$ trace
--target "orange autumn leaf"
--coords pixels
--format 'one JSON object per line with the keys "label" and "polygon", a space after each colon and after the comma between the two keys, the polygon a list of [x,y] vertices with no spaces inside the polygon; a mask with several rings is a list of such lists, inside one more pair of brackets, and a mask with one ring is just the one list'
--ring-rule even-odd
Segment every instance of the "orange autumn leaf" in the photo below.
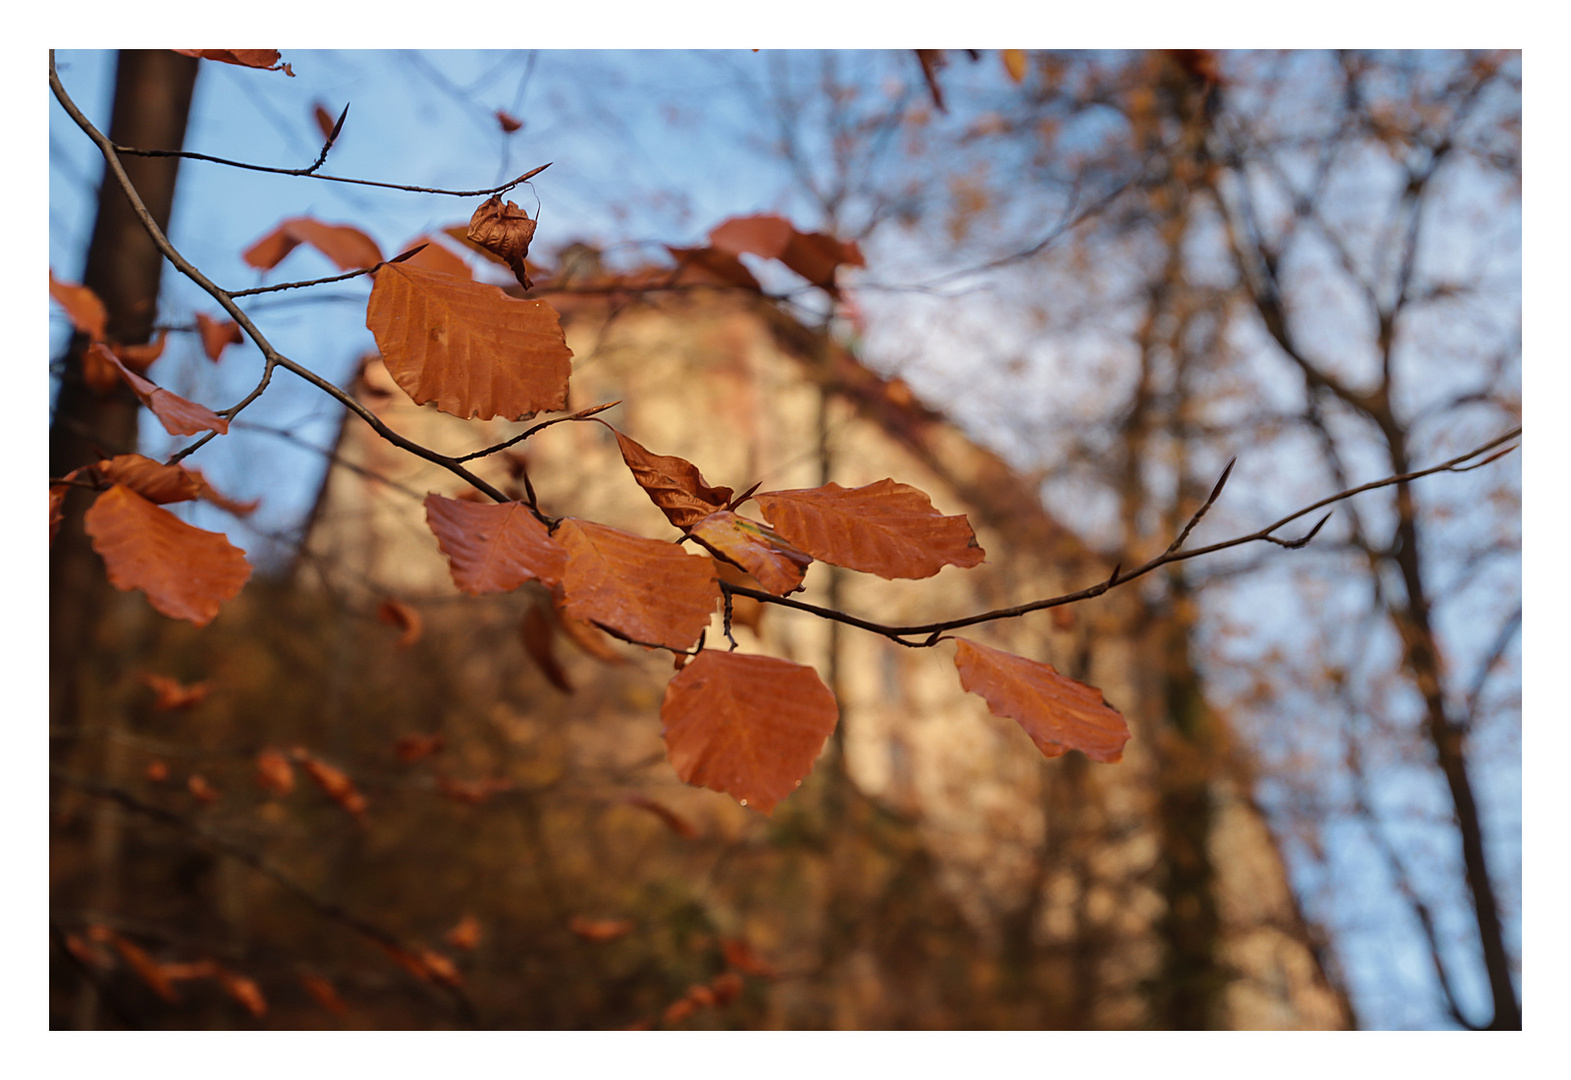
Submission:
{"label": "orange autumn leaf", "polygon": [[140,589],[154,608],[170,618],[184,619],[202,627],[215,617],[222,603],[234,597],[252,574],[243,553],[222,535],[193,527],[122,485],[117,484],[99,495],[83,518],[94,549],[104,559],[109,580],[120,590]]}
{"label": "orange autumn leaf", "polygon": [[510,134],[520,130],[523,126],[522,122],[508,113],[502,110],[496,110],[495,116],[500,126],[504,133]]}
{"label": "orange autumn leaf", "polygon": [[629,805],[641,808],[651,813],[676,835],[690,839],[699,835],[698,829],[685,819],[661,804],[647,797],[639,795],[630,795],[624,801]]}
{"label": "orange autumn leaf", "polygon": [[615,940],[628,934],[635,928],[633,922],[626,919],[594,919],[576,915],[570,919],[569,928],[574,934],[587,941],[601,943]]}
{"label": "orange autumn leaf", "polygon": [[49,292],[52,299],[62,307],[75,329],[93,341],[101,341],[105,336],[108,316],[106,308],[101,299],[91,290],[84,286],[59,280],[54,276],[51,268],[49,272]]}
{"label": "orange autumn leaf", "polygon": [[318,1004],[328,1011],[341,1018],[347,1015],[348,1008],[329,981],[319,976],[301,972],[298,978],[303,987]]}
{"label": "orange autumn leaf", "polygon": [[121,484],[152,502],[162,504],[198,499],[202,489],[202,482],[198,476],[178,465],[163,464],[138,454],[125,454],[96,462],[90,469],[91,474],[110,484]]}
{"label": "orange autumn leaf", "polygon": [[456,949],[466,951],[474,949],[479,941],[481,934],[481,927],[479,922],[473,914],[466,913],[454,927],[448,931],[444,938],[448,945]]}
{"label": "orange autumn leaf", "polygon": [[205,407],[159,387],[127,368],[111,351],[101,344],[93,344],[88,351],[100,359],[113,365],[143,403],[152,412],[170,435],[190,435],[205,431],[227,434],[229,422]]}
{"label": "orange autumn leaf", "polygon": [[726,964],[734,971],[761,978],[775,978],[778,974],[777,969],[756,952],[748,942],[742,939],[726,939],[721,942],[722,951]]}
{"label": "orange autumn leaf", "polygon": [[467,263],[427,235],[421,235],[404,246],[404,250],[410,250],[424,245],[416,254],[402,261],[402,265],[413,266],[466,280],[473,280],[473,275]]}
{"label": "orange autumn leaf", "polygon": [[624,460],[637,481],[654,503],[676,527],[686,530],[703,518],[727,506],[734,492],[729,487],[712,487],[705,482],[698,468],[691,463],[677,456],[655,454],[612,427]]}
{"label": "orange autumn leaf", "polygon": [[231,344],[239,344],[244,341],[240,326],[232,320],[219,321],[203,313],[197,313],[195,319],[205,355],[214,362],[218,362],[225,348]]}
{"label": "orange autumn leaf", "polygon": [[320,130],[324,140],[331,139],[336,125],[335,117],[319,102],[313,104],[312,116]]}
{"label": "orange autumn leaf", "polygon": [[689,535],[716,556],[736,565],[750,573],[767,592],[783,596],[800,589],[811,557],[792,546],[767,526],[726,510],[721,510],[704,518],[689,529]]}
{"label": "orange autumn leaf", "polygon": [[549,682],[558,689],[569,694],[575,692],[571,682],[555,655],[554,646],[555,631],[550,617],[538,606],[533,606],[526,614],[521,625],[520,634],[525,650]]}
{"label": "orange autumn leaf", "polygon": [[294,788],[294,771],[287,757],[278,751],[268,749],[258,753],[255,762],[257,783],[270,794],[281,797],[289,794]]}
{"label": "orange autumn leaf", "polygon": [[669,681],[661,709],[662,734],[671,764],[682,781],[729,794],[745,805],[767,814],[807,776],[838,720],[838,704],[812,668],[769,656],[705,650]]}
{"label": "orange autumn leaf", "polygon": [[230,971],[220,966],[215,965],[212,974],[226,993],[242,1005],[254,1016],[259,1018],[265,1015],[268,1007],[260,988],[254,980]]}
{"label": "orange autumn leaf", "polygon": [[416,404],[434,402],[439,410],[464,418],[523,420],[540,411],[558,411],[565,408],[572,356],[555,310],[542,301],[510,298],[497,286],[462,280],[445,273],[401,264],[389,264],[376,271],[366,318],[391,376]]}
{"label": "orange autumn leaf", "polygon": [[674,283],[734,286],[758,292],[763,288],[754,275],[734,254],[708,247],[698,248],[682,248],[667,245],[667,250],[678,264]]}
{"label": "orange autumn leaf", "polygon": [[1026,51],[1021,49],[1004,49],[1002,53],[1002,61],[1007,74],[1011,81],[1016,84],[1021,83],[1025,77],[1027,69],[1027,60]]}
{"label": "orange autumn leaf", "polygon": [[199,469],[191,469],[187,471],[196,479],[199,488],[198,498],[237,516],[243,517],[248,516],[258,508],[261,502],[260,498],[242,502],[232,499],[220,493],[209,484]]}
{"label": "orange autumn leaf", "polygon": [[504,201],[500,195],[493,195],[478,207],[472,215],[467,231],[468,239],[499,258],[508,265],[523,288],[527,290],[532,286],[527,274],[526,257],[536,229],[537,223],[512,201]]}
{"label": "orange autumn leaf", "polygon": [[282,70],[293,78],[293,72],[288,64],[280,64],[280,51],[269,49],[176,49],[175,52],[185,55],[240,66],[268,70]]}
{"label": "orange autumn leaf", "polygon": [[512,591],[531,579],[552,587],[561,580],[568,555],[524,503],[477,504],[448,498],[432,493],[424,501],[428,526],[435,535],[442,553],[447,554],[454,583],[461,590],[472,595]]}
{"label": "orange autumn leaf", "polygon": [[985,554],[964,515],[939,515],[925,494],[913,487],[886,479],[851,490],[832,482],[819,488],[763,493],[755,497],[767,520],[789,543],[816,558],[829,563],[891,579],[932,577],[946,564],[969,568],[982,562]]}
{"label": "orange autumn leaf", "polygon": [[1096,762],[1117,763],[1131,734],[1122,715],[1106,703],[1101,691],[1062,675],[1049,665],[957,638],[956,665],[963,689],[985,698],[992,714],[1016,720],[1046,757],[1057,757],[1072,749],[1081,751]]}
{"label": "orange autumn leaf", "polygon": [[159,965],[140,946],[109,930],[107,940],[113,945],[135,974],[166,1002],[174,1003],[179,1001],[172,982]]}
{"label": "orange autumn leaf", "polygon": [[357,819],[363,819],[367,806],[366,800],[358,791],[349,777],[344,772],[313,757],[301,747],[293,751],[293,758],[329,797]]}
{"label": "orange autumn leaf", "polygon": [[167,330],[159,330],[154,340],[148,343],[135,345],[114,344],[110,346],[112,353],[131,371],[142,374],[162,355],[167,341]]}
{"label": "orange autumn leaf", "polygon": [[406,648],[419,640],[422,632],[422,622],[418,612],[408,604],[394,598],[385,598],[379,604],[376,612],[378,620],[402,631],[396,645],[400,648]]}
{"label": "orange autumn leaf", "polygon": [[706,557],[685,552],[675,544],[651,540],[592,522],[565,519],[554,536],[568,555],[562,578],[563,606],[568,616],[589,621],[635,644],[661,646],[680,651],[690,648],[711,619],[719,593],[712,562]]}
{"label": "orange autumn leaf", "polygon": [[557,624],[563,633],[575,646],[588,655],[608,664],[621,665],[629,662],[609,635],[593,624],[567,614],[563,607],[562,591],[559,584],[552,591],[553,610],[557,618]]}
{"label": "orange autumn leaf", "polygon": [[440,752],[443,748],[445,740],[440,734],[410,734],[398,738],[394,745],[394,754],[402,764],[412,764]]}
{"label": "orange autumn leaf", "polygon": [[835,281],[836,272],[841,265],[865,266],[865,260],[855,241],[845,242],[823,233],[802,233],[786,218],[764,214],[728,219],[711,231],[709,239],[711,248],[734,256],[747,253],[776,259],[801,276],[832,293],[837,292]]}
{"label": "orange autumn leaf", "polygon": [[306,244],[317,249],[343,271],[372,267],[382,261],[382,254],[375,241],[358,229],[348,225],[324,223],[312,218],[300,217],[286,220],[247,249],[242,256],[247,264],[262,270],[272,269],[299,245]]}
{"label": "orange autumn leaf", "polygon": [[160,711],[169,711],[190,709],[204,701],[211,687],[205,682],[188,685],[168,676],[143,672],[138,675],[138,680],[154,691],[156,697],[154,708]]}

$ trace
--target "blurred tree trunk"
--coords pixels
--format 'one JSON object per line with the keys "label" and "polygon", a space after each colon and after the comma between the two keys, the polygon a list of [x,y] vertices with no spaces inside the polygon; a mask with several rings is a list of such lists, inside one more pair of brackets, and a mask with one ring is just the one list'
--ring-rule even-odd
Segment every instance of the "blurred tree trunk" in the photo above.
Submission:
{"label": "blurred tree trunk", "polygon": [[[65,502],[65,520],[50,550],[50,637],[52,761],[115,783],[125,768],[123,743],[114,737],[126,724],[123,684],[146,637],[147,609],[141,599],[115,593],[82,527],[82,516],[91,500],[88,492],[73,488]],[[145,344],[153,333],[163,259],[123,192],[106,171],[82,281],[106,304],[108,339],[119,344]],[[126,50],[119,53],[109,138],[118,145],[177,150],[182,146],[199,61],[167,50]],[[136,451],[140,403],[124,384],[105,394],[87,385],[83,371],[84,337],[76,335],[69,346],[50,428],[50,477],[60,477],[103,456]],[[71,898],[93,910],[114,911],[123,840],[121,809],[109,800],[96,802],[82,822],[87,827],[85,864],[52,874],[52,901],[61,902],[61,882]],[[124,167],[159,227],[168,230],[179,158],[126,157]],[[98,993],[92,982],[82,982],[72,1021],[78,1029],[97,1027]],[[56,801],[55,855],[69,865],[60,843],[78,813]],[[102,729],[103,739],[80,744],[75,733],[87,726]],[[92,763],[68,761],[92,747],[102,754]]]}

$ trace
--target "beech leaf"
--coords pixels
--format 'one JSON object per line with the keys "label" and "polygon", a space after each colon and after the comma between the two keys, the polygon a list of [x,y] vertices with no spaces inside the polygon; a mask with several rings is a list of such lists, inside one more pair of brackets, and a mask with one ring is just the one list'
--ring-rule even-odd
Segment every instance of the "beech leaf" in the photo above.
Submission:
{"label": "beech leaf", "polygon": [[74,328],[94,341],[101,341],[105,336],[108,316],[105,306],[101,300],[92,290],[80,285],[56,279],[51,269],[49,273],[49,291],[51,298],[61,305]]}
{"label": "beech leaf", "polygon": [[96,551],[103,557],[110,582],[121,590],[140,589],[154,608],[169,617],[206,625],[217,614],[221,604],[236,595],[252,573],[243,553],[220,534],[193,527],[119,483],[99,495],[85,515],[84,526]]}
{"label": "beech leaf", "polygon": [[956,665],[963,689],[985,698],[992,714],[1016,720],[1046,757],[1058,757],[1073,748],[1102,763],[1117,763],[1131,734],[1122,715],[1106,703],[1101,691],[1062,675],[1049,665],[957,638]]}
{"label": "beech leaf", "polygon": [[1004,49],[1002,53],[1002,59],[1006,72],[1013,83],[1018,84],[1022,82],[1027,72],[1027,58],[1026,51],[1021,49]]}
{"label": "beech leaf", "polygon": [[477,208],[471,218],[467,232],[468,239],[503,260],[513,271],[525,291],[532,287],[527,275],[526,259],[537,225],[524,211],[511,201],[504,202],[500,195],[493,195]]}
{"label": "beech leaf", "polygon": [[800,589],[811,557],[795,548],[767,526],[726,510],[721,510],[706,517],[690,528],[689,535],[717,556],[749,572],[767,592],[783,596]]}
{"label": "beech leaf", "polygon": [[112,364],[140,399],[171,435],[190,435],[205,431],[227,434],[229,422],[205,407],[163,389],[130,370],[103,344],[95,344],[90,347],[89,352]]}
{"label": "beech leaf", "polygon": [[865,266],[865,260],[855,241],[843,242],[824,233],[802,233],[787,219],[774,215],[754,215],[729,219],[711,231],[709,239],[711,248],[736,256],[745,252],[776,259],[801,276],[833,294],[837,292],[834,278],[840,265]]}
{"label": "beech leaf", "polygon": [[527,419],[539,411],[557,411],[565,408],[572,358],[556,312],[543,301],[512,299],[498,287],[458,279],[452,275],[405,264],[388,264],[376,271],[366,319],[394,381],[419,405],[434,401],[439,410],[461,417]]}
{"label": "beech leaf", "polygon": [[838,720],[838,703],[813,669],[774,657],[705,649],[669,682],[660,713],[668,757],[683,782],[722,791],[766,815],[807,776]]}
{"label": "beech leaf", "polygon": [[750,270],[732,253],[709,247],[699,248],[672,247],[668,245],[667,250],[678,263],[675,284],[708,284],[733,286],[761,293],[762,287]]}
{"label": "beech leaf", "polygon": [[239,66],[269,70],[282,70],[291,77],[294,75],[289,65],[280,63],[281,56],[278,50],[262,49],[176,49],[175,52],[202,59],[212,60]]}
{"label": "beech leaf", "polygon": [[466,280],[473,280],[473,275],[468,265],[458,256],[428,235],[421,235],[404,246],[403,250],[419,249],[417,253],[402,261],[401,265],[413,266]]}
{"label": "beech leaf", "polygon": [[887,579],[931,577],[947,564],[970,568],[982,562],[985,555],[964,515],[939,515],[924,492],[886,478],[862,487],[847,490],[834,482],[815,489],[769,492],[754,497],[778,535],[813,557],[832,564],[877,575]]}
{"label": "beech leaf", "polygon": [[152,673],[143,672],[138,675],[138,680],[154,691],[156,696],[154,708],[159,711],[173,711],[193,708],[205,700],[210,690],[209,684],[205,682],[187,685],[171,677]]}
{"label": "beech leaf", "polygon": [[692,646],[711,619],[719,591],[710,558],[686,552],[675,544],[647,539],[600,524],[566,518],[554,534],[568,556],[562,579],[564,609],[569,616],[589,621],[633,643],[684,651]]}
{"label": "beech leaf", "polygon": [[539,580],[549,587],[561,581],[567,555],[524,503],[480,504],[429,494],[425,500],[427,521],[442,551],[448,556],[454,583],[461,590],[472,595],[512,591],[529,580]]}
{"label": "beech leaf", "polygon": [[394,598],[385,598],[379,604],[376,612],[378,620],[402,631],[396,645],[400,648],[406,648],[418,641],[422,632],[422,622],[418,612],[408,604]]}
{"label": "beech leaf", "polygon": [[244,342],[240,326],[232,320],[219,321],[203,313],[197,313],[195,319],[205,355],[214,362],[218,362],[225,348],[231,344],[239,344]]}
{"label": "beech leaf", "polygon": [[163,504],[197,499],[202,494],[203,482],[199,476],[178,465],[162,464],[139,454],[125,454],[97,462],[90,471],[105,482],[124,485],[154,503]]}
{"label": "beech leaf", "polygon": [[678,456],[654,454],[616,429],[611,428],[617,439],[623,458],[637,481],[654,503],[676,527],[686,530],[702,519],[725,507],[733,495],[732,489],[725,487],[713,487],[704,482],[698,467]]}
{"label": "beech leaf", "polygon": [[273,268],[302,242],[314,247],[327,257],[343,272],[370,267],[382,261],[382,254],[376,243],[362,231],[348,225],[324,223],[309,217],[287,219],[255,243],[242,254],[248,265],[264,270]]}

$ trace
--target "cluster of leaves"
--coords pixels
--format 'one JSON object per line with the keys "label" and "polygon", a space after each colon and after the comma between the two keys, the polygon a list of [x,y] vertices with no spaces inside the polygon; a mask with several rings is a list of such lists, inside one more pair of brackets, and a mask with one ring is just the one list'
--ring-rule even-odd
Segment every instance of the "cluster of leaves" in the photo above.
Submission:
{"label": "cluster of leaves", "polygon": [[[814,489],[741,493],[708,484],[692,462],[650,451],[612,428],[634,480],[682,534],[675,542],[639,536],[588,520],[550,517],[533,498],[482,503],[430,493],[425,502],[427,521],[461,591],[476,595],[505,592],[536,581],[553,595],[558,625],[583,634],[592,626],[630,643],[677,654],[677,669],[660,708],[669,760],[682,780],[724,792],[765,814],[802,782],[838,722],[838,704],[813,668],[777,658],[736,652],[724,563],[774,598],[799,591],[814,560],[889,579],[927,579],[945,566],[974,567],[985,557],[965,516],[940,514],[924,493],[890,478],[852,490],[830,483]],[[286,220],[243,252],[248,265],[271,270],[303,243],[320,251],[342,270],[374,277],[365,318],[392,379],[415,402],[464,418],[521,420],[566,408],[572,357],[556,311],[544,300],[519,298],[475,279],[464,261],[424,236],[391,262],[368,235],[351,226],[302,217]],[[65,491],[76,484],[97,490],[84,525],[116,588],[140,590],[157,611],[201,626],[211,621],[252,575],[246,557],[221,534],[190,526],[163,506],[201,498],[243,515],[255,508],[220,496],[196,470],[132,454],[105,459],[51,482],[51,540],[58,526]],[[984,698],[996,714],[1017,720],[1047,756],[1078,748],[1098,761],[1119,761],[1129,728],[1098,692],[1061,675],[1048,665],[959,639],[956,664],[962,686]],[[840,267],[865,265],[856,243],[801,230],[777,215],[726,220],[701,248],[671,248],[678,280],[762,291],[741,255],[774,260],[835,298]],[[235,408],[218,413],[155,385],[144,374],[164,345],[118,346],[105,339],[106,308],[88,288],[56,280],[51,270],[50,292],[86,340],[87,379],[103,392],[124,381],[172,435],[226,435]],[[526,292],[531,286],[527,256],[537,223],[516,205],[492,193],[452,236],[509,268]],[[300,750],[291,756],[342,807],[359,817],[366,804],[347,777]],[[294,74],[271,50],[181,50],[207,59]],[[196,326],[208,356],[217,361],[226,345],[240,340],[240,326],[203,315]],[[270,750],[257,762],[261,780],[279,795],[293,786],[291,759]],[[392,600],[378,613],[412,643],[420,634],[418,615]],[[524,636],[549,672],[549,633],[526,625]],[[730,651],[703,647],[719,604]],[[590,420],[603,406],[559,419]],[[758,506],[755,517],[737,512],[749,500]],[[343,118],[327,135],[330,148]]]}
{"label": "cluster of leaves", "polygon": [[[675,542],[631,534],[587,519],[550,517],[530,498],[489,504],[432,493],[425,500],[426,518],[459,589],[473,595],[507,592],[534,581],[551,591],[559,626],[599,629],[633,644],[675,652],[679,669],[668,685],[661,713],[669,759],[679,776],[767,813],[805,778],[838,720],[838,704],[813,668],[768,656],[704,648],[704,636],[721,604],[730,638],[730,595],[719,564],[727,564],[770,596],[799,592],[813,561],[892,579],[923,579],[945,567],[974,568],[985,557],[965,516],[940,514],[925,493],[889,478],[851,490],[834,483],[811,489],[740,493],[708,484],[693,462],[651,451],[609,424],[634,479],[681,535]],[[365,318],[392,379],[414,401],[463,418],[522,420],[566,408],[572,357],[556,311],[544,300],[520,298],[474,279],[465,262],[430,241],[405,260],[387,263],[371,238],[350,227],[295,217],[249,247],[244,258],[257,268],[273,268],[301,243],[315,247],[344,269],[368,269],[374,277]],[[243,554],[221,535],[184,524],[160,504],[199,497],[244,512],[212,490],[197,471],[127,454],[72,473],[52,489],[53,511],[69,483],[89,483],[100,489],[85,525],[117,588],[141,590],[158,611],[200,625],[210,621],[251,575]],[[1076,748],[1101,761],[1118,761],[1129,729],[1099,694],[1040,663],[961,640],[956,662],[963,687],[985,698],[995,713],[1016,719],[1050,757]],[[759,215],[725,222],[713,231],[709,247],[673,250],[681,273],[757,290],[742,253],[774,258],[820,288],[833,292],[838,268],[863,262],[856,245],[798,230],[785,218]],[[50,279],[52,293],[93,343],[89,350],[119,374],[173,435],[228,431],[226,418],[150,383],[101,341],[101,304],[82,288]],[[463,238],[507,265],[527,288],[526,254],[536,226],[515,204],[493,196],[476,210]],[[419,617],[396,605],[380,614],[414,640]],[[596,408],[560,419],[593,420]],[[751,500],[755,515],[738,512]]]}

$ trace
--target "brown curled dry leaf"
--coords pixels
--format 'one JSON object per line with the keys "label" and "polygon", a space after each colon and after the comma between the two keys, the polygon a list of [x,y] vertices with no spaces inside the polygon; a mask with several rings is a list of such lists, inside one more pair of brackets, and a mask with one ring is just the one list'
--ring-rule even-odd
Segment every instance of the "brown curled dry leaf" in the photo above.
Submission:
{"label": "brown curled dry leaf", "polygon": [[500,195],[493,195],[479,206],[472,215],[467,231],[468,238],[506,263],[513,271],[517,279],[526,291],[531,287],[525,262],[537,223],[513,202],[503,200]]}
{"label": "brown curled dry leaf", "polygon": [[215,363],[219,361],[225,348],[232,344],[241,344],[244,340],[239,324],[231,320],[221,321],[199,312],[195,319],[204,354]]}
{"label": "brown curled dry leaf", "polygon": [[714,487],[707,484],[696,466],[680,457],[652,453],[634,440],[612,427],[624,460],[636,480],[654,503],[676,527],[685,530],[728,504],[734,493],[729,487]]}

